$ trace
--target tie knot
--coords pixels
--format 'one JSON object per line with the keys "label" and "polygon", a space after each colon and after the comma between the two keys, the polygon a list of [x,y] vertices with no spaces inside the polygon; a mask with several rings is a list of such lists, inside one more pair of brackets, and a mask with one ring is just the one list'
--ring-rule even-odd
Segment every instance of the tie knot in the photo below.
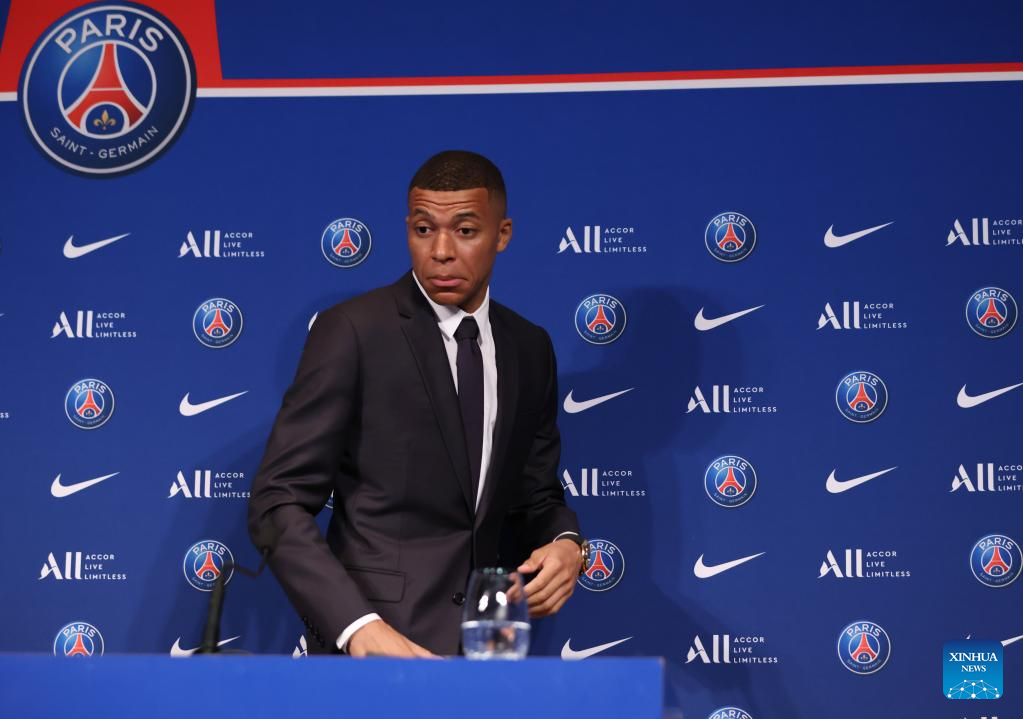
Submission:
{"label": "tie knot", "polygon": [[470,316],[466,316],[461,322],[454,334],[455,339],[460,342],[463,340],[474,340],[478,337],[480,332],[476,320]]}

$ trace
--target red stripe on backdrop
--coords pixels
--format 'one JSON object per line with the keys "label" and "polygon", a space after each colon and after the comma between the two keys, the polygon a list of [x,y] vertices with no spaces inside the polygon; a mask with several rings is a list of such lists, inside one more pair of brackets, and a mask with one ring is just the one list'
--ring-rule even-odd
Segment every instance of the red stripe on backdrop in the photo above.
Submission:
{"label": "red stripe on backdrop", "polygon": [[[183,34],[195,60],[198,88],[374,87],[456,85],[497,85],[694,80],[712,80],[838,76],[874,76],[914,74],[1022,72],[1023,63],[920,64],[906,65],[675,71],[481,76],[350,78],[224,79],[222,72],[214,0],[147,0],[146,4],[167,17]],[[22,67],[32,46],[47,27],[60,17],[77,7],[86,4],[86,0],[12,0],[0,54],[0,92],[16,92]]]}
{"label": "red stripe on backdrop", "polygon": [[538,83],[545,84],[654,81],[816,77],[831,76],[882,76],[886,75],[996,72],[1023,72],[1023,63],[971,63],[955,64],[827,67],[639,72],[481,76],[350,78],[334,79],[326,78],[294,79],[290,78],[260,79],[224,79],[214,84],[200,84],[207,88],[351,87],[420,86],[443,85],[508,85]]}

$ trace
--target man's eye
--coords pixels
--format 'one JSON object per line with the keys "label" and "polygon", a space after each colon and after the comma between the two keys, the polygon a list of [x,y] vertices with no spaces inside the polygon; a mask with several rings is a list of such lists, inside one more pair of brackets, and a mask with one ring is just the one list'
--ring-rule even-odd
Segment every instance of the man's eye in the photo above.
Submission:
{"label": "man's eye", "polygon": [[429,231],[430,228],[425,226],[416,226],[415,229],[416,233],[420,235],[426,235]]}
{"label": "man's eye", "polygon": [[471,227],[462,227],[457,230],[461,236],[469,237],[475,235],[477,231],[477,228]]}

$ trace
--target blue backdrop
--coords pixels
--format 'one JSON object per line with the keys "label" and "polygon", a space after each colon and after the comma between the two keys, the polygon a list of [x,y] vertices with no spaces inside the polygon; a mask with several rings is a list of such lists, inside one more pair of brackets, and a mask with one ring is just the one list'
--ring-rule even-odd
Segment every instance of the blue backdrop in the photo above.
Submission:
{"label": "blue backdrop", "polygon": [[[105,652],[166,652],[197,647],[207,600],[182,574],[188,548],[202,539],[224,543],[239,563],[259,562],[244,525],[247,492],[314,312],[384,283],[407,270],[405,186],[417,166],[435,150],[457,147],[491,156],[505,173],[515,236],[494,270],[492,296],[545,327],[555,341],[561,395],[576,403],[625,390],[630,392],[559,418],[568,498],[590,539],[612,542],[616,584],[605,592],[580,587],[560,616],[535,623],[533,654],[559,654],[629,638],[605,652],[667,657],[668,706],[693,718],[733,705],[756,717],[1012,716],[1019,710],[1021,582],[988,587],[970,571],[975,542],[989,534],[1023,540],[1023,448],[1019,441],[1023,388],[981,402],[972,398],[1022,382],[1023,330],[981,337],[967,319],[971,294],[986,286],[1023,300],[1019,116],[1023,110],[1017,81],[465,96],[198,98],[179,139],[147,167],[109,180],[69,174],[44,156],[26,130],[21,102],[0,102],[4,212],[0,213],[0,420],[5,488],[0,537],[12,556],[2,600],[1,650],[49,652],[69,622],[86,621],[101,632]],[[457,43],[424,18],[395,20],[398,36],[384,39],[383,9],[318,6],[283,17],[269,4],[217,3],[224,74],[230,78],[429,75],[998,61],[1018,56],[1019,8],[988,25],[982,11],[940,10],[925,36],[890,35],[891,25],[816,9],[798,36],[755,31],[754,16],[719,31],[731,7],[639,12],[639,26],[672,21],[686,37],[719,36],[739,54],[719,55],[719,42],[678,51],[662,34],[635,29],[628,11],[595,10],[585,34],[555,8],[550,22],[536,21],[546,45],[514,43],[522,18],[506,18],[499,51],[480,44],[481,18],[465,21],[470,45],[481,54],[445,50],[419,62],[435,43]],[[224,647],[260,653],[300,653],[301,625],[269,572],[255,580],[235,574],[228,587]],[[966,712],[939,693],[942,644],[969,636],[1005,642],[1005,697]],[[850,371],[871,371],[887,388],[887,409],[874,422],[852,423],[836,407],[836,387]],[[891,655],[877,672],[859,676],[842,665],[840,634],[851,622],[875,623],[888,635]],[[726,508],[710,500],[704,473],[717,457],[738,455],[755,468],[756,492],[741,506]],[[615,342],[589,344],[578,334],[576,305],[594,293],[617,297],[627,312],[627,326]],[[117,398],[110,421],[84,432],[67,419],[64,396],[83,377],[104,381]],[[370,229],[373,248],[362,264],[335,268],[321,253],[320,236],[338,218],[357,218]],[[229,298],[244,314],[243,331],[230,346],[215,350],[200,344],[191,318],[203,301]],[[721,262],[707,250],[706,228],[722,212],[742,213],[756,229],[755,249],[738,262]],[[245,393],[193,417],[179,411],[184,396],[193,404]],[[580,252],[588,227],[600,226],[603,252]],[[64,250],[128,233],[111,244],[71,259]],[[837,248],[825,244],[825,234],[843,236],[891,223]],[[220,231],[221,257],[202,255],[204,233]],[[731,412],[714,411],[714,386],[729,385]],[[694,568],[760,555],[700,579]],[[696,315],[713,320],[753,307],[760,309],[699,331]],[[211,471],[210,496],[195,496],[194,473]],[[986,217],[990,244],[965,245]],[[1005,549],[1010,577],[1020,572],[1019,549]],[[557,53],[554,27],[580,45]],[[815,32],[834,25],[839,53]],[[858,32],[879,28],[871,43],[853,44]],[[857,487],[841,483],[892,468]],[[118,474],[68,494],[76,482]],[[978,489],[978,464],[994,479]]]}

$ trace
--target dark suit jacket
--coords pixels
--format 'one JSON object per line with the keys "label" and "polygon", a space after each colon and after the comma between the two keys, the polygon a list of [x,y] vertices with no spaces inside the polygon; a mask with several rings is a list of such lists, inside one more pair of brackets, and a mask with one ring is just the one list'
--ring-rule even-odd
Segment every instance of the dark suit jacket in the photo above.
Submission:
{"label": "dark suit jacket", "polygon": [[[251,491],[248,529],[258,547],[275,537],[269,565],[307,626],[310,651],[335,651],[336,637],[354,620],[374,611],[399,631],[437,654],[455,654],[459,648],[462,594],[472,567],[509,565],[523,558],[502,550],[502,533],[518,538],[520,556],[548,542],[563,531],[579,531],[575,513],[566,506],[557,472],[561,442],[556,425],[557,383],[554,350],[546,331],[491,300],[490,314],[498,374],[498,410],[492,454],[478,510],[474,512],[468,458],[456,392],[435,314],[409,273],[394,283],[322,311],[311,329],[294,380],[285,395]],[[334,510],[324,539],[313,519],[334,491]]]}

